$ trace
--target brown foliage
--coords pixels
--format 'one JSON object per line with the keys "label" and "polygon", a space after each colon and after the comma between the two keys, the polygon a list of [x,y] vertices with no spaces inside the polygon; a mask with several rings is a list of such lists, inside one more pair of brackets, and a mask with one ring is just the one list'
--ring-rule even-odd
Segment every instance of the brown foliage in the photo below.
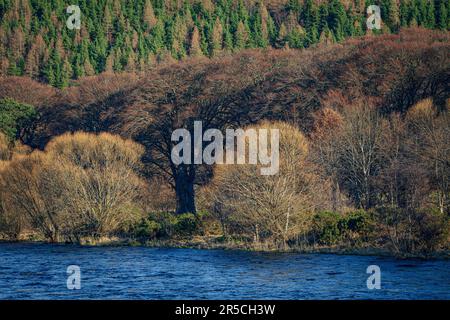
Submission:
{"label": "brown foliage", "polygon": [[79,132],[72,135],[68,134],[53,139],[47,146],[44,152],[36,151],[28,156],[17,157],[7,166],[2,175],[3,186],[0,193],[5,200],[5,212],[12,213],[26,220],[49,241],[77,241],[84,236],[93,236],[108,235],[139,216],[138,200],[143,184],[138,175],[143,148],[134,142],[105,133],[98,135]]}
{"label": "brown foliage", "polygon": [[281,244],[286,244],[286,241],[306,232],[311,216],[317,203],[319,187],[313,164],[309,163],[307,157],[309,148],[306,139],[300,131],[289,124],[278,122],[262,122],[256,126],[252,126],[247,128],[266,129],[279,129],[280,133],[279,151],[280,163],[279,173],[274,175],[261,175],[259,171],[262,165],[238,164],[234,165],[226,164],[216,166],[211,184],[203,191],[210,207],[224,226],[224,231],[229,223],[238,224],[246,233],[254,234],[255,241],[270,239]]}

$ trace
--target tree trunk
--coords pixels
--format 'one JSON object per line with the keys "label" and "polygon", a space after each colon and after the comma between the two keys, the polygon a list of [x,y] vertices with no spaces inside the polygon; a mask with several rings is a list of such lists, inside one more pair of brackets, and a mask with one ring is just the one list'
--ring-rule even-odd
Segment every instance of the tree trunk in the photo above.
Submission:
{"label": "tree trunk", "polygon": [[175,179],[175,187],[177,204],[176,211],[177,214],[188,213],[196,213],[195,201],[194,182],[194,170],[189,170],[188,166],[183,165],[178,169]]}

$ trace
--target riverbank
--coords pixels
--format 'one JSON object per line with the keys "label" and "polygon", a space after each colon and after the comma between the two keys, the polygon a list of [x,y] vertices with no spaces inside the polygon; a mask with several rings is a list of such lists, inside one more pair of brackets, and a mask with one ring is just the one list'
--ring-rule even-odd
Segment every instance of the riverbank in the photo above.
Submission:
{"label": "riverbank", "polygon": [[[258,244],[246,242],[232,241],[223,241],[223,237],[211,236],[197,236],[189,239],[163,239],[140,241],[133,239],[114,237],[84,238],[77,244],[83,246],[106,246],[104,247],[125,246],[159,248],[179,248],[209,250],[227,250],[240,251],[263,252],[292,253],[306,253],[348,255],[372,256],[387,257],[392,257],[400,259],[443,259],[450,260],[450,250],[443,250],[427,254],[413,253],[397,253],[387,248],[366,246],[342,246],[337,245],[333,246],[291,246],[284,248],[276,248],[267,244],[262,243]],[[49,243],[43,239],[23,237],[16,241],[5,240],[0,238],[0,242],[41,243]],[[72,244],[62,242],[58,245]]]}

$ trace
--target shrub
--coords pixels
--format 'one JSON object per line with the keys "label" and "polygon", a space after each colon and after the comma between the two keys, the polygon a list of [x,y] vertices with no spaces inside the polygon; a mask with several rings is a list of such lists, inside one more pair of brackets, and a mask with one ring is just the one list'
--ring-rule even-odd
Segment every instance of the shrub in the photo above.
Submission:
{"label": "shrub", "polygon": [[132,232],[134,236],[141,239],[144,238],[155,238],[160,233],[162,228],[160,223],[150,219],[147,219],[143,218],[134,228]]}
{"label": "shrub", "polygon": [[188,236],[191,236],[200,231],[200,226],[201,224],[199,220],[194,214],[190,213],[187,213],[179,215],[176,218],[176,222],[174,226],[175,235],[184,237]]}
{"label": "shrub", "polygon": [[142,219],[136,224],[130,228],[131,234],[135,237],[142,239],[143,238],[154,239],[152,238],[186,237],[190,237],[194,235],[203,233],[201,220],[203,216],[197,216],[191,213],[187,213],[179,215],[166,212],[158,212],[149,214],[146,218]]}
{"label": "shrub", "polygon": [[387,240],[392,251],[399,253],[421,253],[426,254],[445,246],[449,232],[449,219],[447,215],[442,213],[436,208],[426,208],[418,210],[409,209],[389,208],[384,207],[376,209],[376,218],[377,226],[380,236]]}
{"label": "shrub", "polygon": [[371,235],[373,229],[373,225],[374,221],[370,213],[363,210],[359,210],[342,217],[339,222],[340,231],[342,235],[344,240],[350,241],[354,243],[358,243],[368,241]]}
{"label": "shrub", "polygon": [[313,220],[312,229],[313,234],[314,238],[319,244],[328,245],[335,244],[341,241],[341,231],[339,227],[341,217],[338,213],[325,211],[326,212],[320,212],[314,216]]}

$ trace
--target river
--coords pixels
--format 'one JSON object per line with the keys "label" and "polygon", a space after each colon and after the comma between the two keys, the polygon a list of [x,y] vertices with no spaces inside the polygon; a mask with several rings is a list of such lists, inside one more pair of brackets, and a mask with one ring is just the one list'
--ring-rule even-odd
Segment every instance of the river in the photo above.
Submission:
{"label": "river", "polygon": [[[336,255],[330,254],[271,253],[218,250],[175,249],[137,247],[84,247],[80,246],[21,243],[0,243],[0,299],[450,299],[450,260],[400,260],[388,257]],[[368,289],[366,281],[370,275],[365,272],[369,265],[380,266],[380,289]],[[71,265],[78,266],[80,271],[80,289],[68,290],[67,278],[78,274],[67,274],[67,268]],[[68,281],[70,286],[77,282]]]}

